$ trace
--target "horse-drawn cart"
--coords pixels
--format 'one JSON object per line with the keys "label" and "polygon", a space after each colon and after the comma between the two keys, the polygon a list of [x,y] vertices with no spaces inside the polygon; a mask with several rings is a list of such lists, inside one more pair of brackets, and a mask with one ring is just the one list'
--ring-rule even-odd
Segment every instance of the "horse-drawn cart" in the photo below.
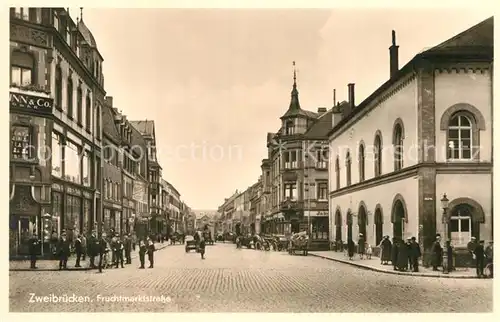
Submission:
{"label": "horse-drawn cart", "polygon": [[301,233],[294,234],[290,237],[288,245],[288,253],[291,255],[296,255],[298,251],[299,252],[302,252],[303,257],[308,255],[308,246],[309,238],[306,232],[299,232]]}

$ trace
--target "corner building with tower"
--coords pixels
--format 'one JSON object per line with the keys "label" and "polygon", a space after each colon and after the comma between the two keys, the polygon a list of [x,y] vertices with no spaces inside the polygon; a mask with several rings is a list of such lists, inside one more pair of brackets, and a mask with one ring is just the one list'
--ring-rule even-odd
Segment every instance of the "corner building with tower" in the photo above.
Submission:
{"label": "corner building with tower", "polygon": [[378,245],[384,235],[401,238],[416,237],[424,252],[424,264],[428,262],[431,246],[437,233],[450,239],[457,252],[457,265],[462,265],[467,253],[465,248],[471,237],[483,240],[493,240],[493,128],[493,89],[492,85],[493,65],[493,17],[438,45],[418,54],[400,69],[398,65],[398,48],[393,30],[390,52],[390,78],[360,104],[354,105],[354,84],[349,84],[349,102],[335,106],[332,115],[332,129],[329,134],[330,161],[329,166],[329,196],[330,240],[353,239],[356,243],[360,232],[372,246]]}

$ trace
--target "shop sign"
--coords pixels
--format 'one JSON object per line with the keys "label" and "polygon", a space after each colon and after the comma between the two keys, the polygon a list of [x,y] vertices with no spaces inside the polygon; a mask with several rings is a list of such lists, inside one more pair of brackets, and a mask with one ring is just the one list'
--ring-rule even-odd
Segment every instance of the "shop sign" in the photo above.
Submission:
{"label": "shop sign", "polygon": [[51,98],[41,97],[19,93],[14,92],[10,92],[9,97],[10,107],[20,109],[26,109],[34,111],[43,114],[51,114],[53,106],[53,99]]}

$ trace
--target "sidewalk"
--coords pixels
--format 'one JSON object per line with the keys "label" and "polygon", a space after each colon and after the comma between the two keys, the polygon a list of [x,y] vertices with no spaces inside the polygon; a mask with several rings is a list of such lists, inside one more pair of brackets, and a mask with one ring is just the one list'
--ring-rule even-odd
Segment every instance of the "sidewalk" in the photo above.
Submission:
{"label": "sidewalk", "polygon": [[[29,260],[23,261],[9,261],[9,271],[59,271],[59,260],[40,260],[36,262],[37,269],[31,269]],[[89,270],[90,263],[88,255],[85,260],[80,261],[81,268],[75,268],[76,255],[72,254],[68,261],[68,270],[73,271],[84,271]],[[160,250],[171,245],[166,242],[164,243],[155,243],[156,251]],[[131,259],[138,258],[139,254],[139,248],[136,246],[136,250],[131,252]],[[98,258],[97,256],[95,263],[97,266],[98,262]]]}
{"label": "sidewalk", "polygon": [[360,259],[358,255],[355,255],[351,261],[345,256],[343,252],[325,251],[309,251],[308,254],[316,257],[347,264],[358,267],[384,273],[399,275],[446,278],[451,278],[466,279],[477,278],[475,269],[467,268],[456,268],[456,270],[448,274],[446,274],[441,271],[434,271],[430,268],[426,268],[420,265],[419,268],[419,272],[402,272],[393,270],[393,265],[382,265],[380,262],[380,258],[376,257],[372,257],[372,259]]}

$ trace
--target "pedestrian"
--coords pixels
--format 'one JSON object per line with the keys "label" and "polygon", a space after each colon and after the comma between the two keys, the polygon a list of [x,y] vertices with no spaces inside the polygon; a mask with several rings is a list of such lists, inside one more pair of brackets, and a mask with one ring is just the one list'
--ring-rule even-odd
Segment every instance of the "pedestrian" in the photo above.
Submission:
{"label": "pedestrian", "polygon": [[392,245],[391,250],[391,261],[394,270],[398,270],[398,261],[399,249],[400,245],[399,240],[395,237],[393,237]]}
{"label": "pedestrian", "polygon": [[98,247],[99,261],[98,265],[99,273],[102,273],[103,264],[103,260],[106,252],[109,250],[108,245],[106,238],[107,237],[105,232],[104,231],[101,235],[101,237],[98,242]]}
{"label": "pedestrian", "polygon": [[351,260],[352,260],[354,255],[355,249],[355,244],[353,240],[351,239],[349,239],[347,243],[347,253],[350,261]]}
{"label": "pedestrian", "polygon": [[82,254],[82,258],[80,258],[84,261],[86,260],[87,248],[87,242],[86,233],[82,233],[84,234],[81,234],[81,238]]}
{"label": "pedestrian", "polygon": [[203,235],[200,231],[199,233],[200,237],[199,242],[199,250],[201,255],[201,259],[205,259],[206,241],[207,231],[208,227],[206,225],[205,228]]}
{"label": "pedestrian", "polygon": [[113,266],[117,263],[116,251],[114,245],[116,244],[117,240],[117,234],[115,233],[111,233],[111,238],[110,242],[111,250],[111,256],[112,254],[111,262]]}
{"label": "pedestrian", "polygon": [[29,244],[30,264],[30,268],[33,269],[37,269],[36,263],[37,259],[37,256],[40,250],[40,247],[41,243],[36,233],[33,233],[32,237],[29,240]]}
{"label": "pedestrian", "polygon": [[51,252],[53,256],[53,258],[56,258],[57,256],[57,247],[59,238],[57,232],[54,230],[53,229],[51,236],[50,242]]}
{"label": "pedestrian", "polygon": [[485,249],[485,260],[486,260],[485,264],[493,263],[493,243],[494,242],[490,241]]}
{"label": "pedestrian", "polygon": [[365,253],[365,239],[363,234],[361,233],[359,234],[358,245],[358,252],[360,259],[363,259],[363,257]]}
{"label": "pedestrian", "polygon": [[366,255],[367,259],[369,259],[370,261],[372,254],[372,246],[369,244],[367,244],[366,251]]}
{"label": "pedestrian", "polygon": [[402,240],[398,240],[398,249],[397,262],[397,266],[399,271],[406,271],[408,270],[409,258],[408,245],[401,239]]}
{"label": "pedestrian", "polygon": [[78,235],[75,241],[75,247],[76,261],[75,266],[76,268],[80,268],[81,267],[80,262],[82,254],[83,248],[81,239],[81,235]]}
{"label": "pedestrian", "polygon": [[140,240],[139,243],[139,254],[140,264],[141,264],[139,268],[142,269],[146,268],[145,267],[145,255],[147,252],[147,247],[143,240]]}
{"label": "pedestrian", "polygon": [[433,271],[438,271],[438,267],[442,265],[442,261],[443,249],[440,242],[441,238],[439,234],[438,234],[431,248],[431,262],[433,269]]}
{"label": "pedestrian", "polygon": [[148,268],[153,268],[154,266],[154,253],[156,249],[155,248],[154,241],[150,238],[148,238],[148,244],[147,249],[148,259],[150,264]]}
{"label": "pedestrian", "polygon": [[92,269],[96,268],[95,262],[95,258],[99,253],[99,241],[96,236],[96,232],[92,231],[91,235],[88,240],[87,252],[88,252],[90,263],[89,267]]}
{"label": "pedestrian", "polygon": [[121,268],[124,268],[124,264],[123,251],[124,247],[122,242],[120,238],[119,237],[118,233],[116,233],[112,247],[113,253],[115,260],[114,264],[117,269],[120,263]]}
{"label": "pedestrian", "polygon": [[450,240],[447,240],[445,244],[445,248],[444,251],[445,251],[447,255],[446,270],[444,268],[444,264],[443,267],[443,271],[444,273],[448,273],[454,270],[453,259],[453,248]]}
{"label": "pedestrian", "polygon": [[411,243],[411,239],[409,236],[406,241],[405,246],[407,247],[408,261],[408,266],[410,271],[414,270],[413,269],[413,264],[411,248],[412,248]]}
{"label": "pedestrian", "polygon": [[475,237],[471,237],[471,239],[468,243],[467,245],[467,249],[469,253],[471,263],[473,263],[475,262],[473,253],[478,244],[476,239]]}
{"label": "pedestrian", "polygon": [[389,238],[389,236],[384,236],[379,246],[381,251],[381,264],[386,266],[391,259],[391,252],[392,244]]}
{"label": "pedestrian", "polygon": [[65,269],[66,271],[67,267],[67,262],[70,255],[70,243],[68,239],[65,231],[63,231],[59,240],[58,245],[59,266],[59,270]]}
{"label": "pedestrian", "polygon": [[126,235],[123,243],[124,245],[125,256],[126,262],[124,263],[128,264],[131,264],[131,256],[132,242],[130,233]]}
{"label": "pedestrian", "polygon": [[137,241],[137,237],[135,233],[132,236],[132,248],[135,253]]}
{"label": "pedestrian", "polygon": [[484,241],[480,240],[473,253],[474,255],[475,260],[476,264],[476,273],[478,278],[484,277],[485,257]]}
{"label": "pedestrian", "polygon": [[410,256],[412,263],[413,272],[418,272],[419,270],[419,259],[421,256],[421,252],[420,245],[416,242],[416,238],[412,236],[411,241]]}

